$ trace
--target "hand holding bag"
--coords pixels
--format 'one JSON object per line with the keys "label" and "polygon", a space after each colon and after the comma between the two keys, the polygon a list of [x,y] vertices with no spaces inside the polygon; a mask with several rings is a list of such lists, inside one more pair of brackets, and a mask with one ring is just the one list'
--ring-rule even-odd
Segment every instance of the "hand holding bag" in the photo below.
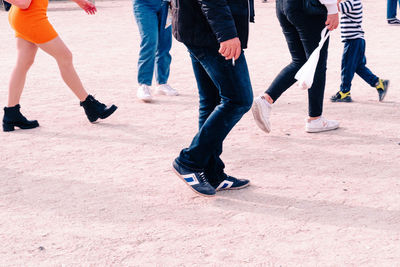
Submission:
{"label": "hand holding bag", "polygon": [[321,34],[321,39],[318,46],[313,52],[306,62],[295,75],[295,78],[298,82],[298,86],[305,90],[311,88],[313,83],[316,69],[319,60],[320,54],[320,52],[325,42],[328,38],[330,34],[329,30],[325,27],[322,31]]}
{"label": "hand holding bag", "polygon": [[303,9],[306,14],[311,15],[325,15],[327,14],[327,10],[325,6],[326,5],[321,4],[319,0],[303,0]]}

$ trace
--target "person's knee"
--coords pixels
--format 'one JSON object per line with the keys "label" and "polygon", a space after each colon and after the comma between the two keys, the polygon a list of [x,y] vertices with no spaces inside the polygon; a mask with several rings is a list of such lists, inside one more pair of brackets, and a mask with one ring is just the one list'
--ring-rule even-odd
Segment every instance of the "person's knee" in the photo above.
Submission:
{"label": "person's knee", "polygon": [[34,55],[33,57],[31,56],[26,56],[19,58],[18,63],[18,67],[22,68],[26,70],[28,70],[33,64],[35,59]]}
{"label": "person's knee", "polygon": [[35,58],[36,57],[29,57],[31,58],[27,58],[25,61],[25,67],[28,69],[34,64]]}
{"label": "person's knee", "polygon": [[227,107],[235,112],[240,114],[244,114],[250,110],[252,106],[253,101],[253,97],[252,93],[243,96],[241,98],[234,101],[223,101],[223,105],[226,107]]}
{"label": "person's knee", "polygon": [[306,63],[307,59],[305,58],[300,58],[296,59],[293,59],[291,65],[293,68],[298,70]]}
{"label": "person's knee", "polygon": [[241,108],[245,114],[247,112],[251,109],[253,102],[253,95],[251,94],[247,96],[248,97],[243,98],[243,100],[241,104]]}
{"label": "person's knee", "polygon": [[64,57],[64,61],[71,63],[70,62],[72,63],[73,59],[73,56],[71,51],[69,50],[68,49],[65,53]]}
{"label": "person's knee", "polygon": [[201,98],[199,108],[200,112],[211,112],[221,103],[213,99],[205,98]]}
{"label": "person's knee", "polygon": [[58,63],[62,65],[67,65],[72,64],[73,58],[72,52],[68,49],[67,49],[62,53],[63,54],[58,57],[57,58]]}
{"label": "person's knee", "polygon": [[140,54],[148,54],[155,55],[155,54],[157,50],[157,44],[158,46],[157,38],[154,37],[149,35],[144,37],[141,43],[140,52]]}

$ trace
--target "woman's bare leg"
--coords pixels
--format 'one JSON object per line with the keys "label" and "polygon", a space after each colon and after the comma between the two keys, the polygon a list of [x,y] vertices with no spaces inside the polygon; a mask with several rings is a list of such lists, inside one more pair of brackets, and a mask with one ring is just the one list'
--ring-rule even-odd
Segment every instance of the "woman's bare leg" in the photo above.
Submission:
{"label": "woman's bare leg", "polygon": [[61,74],[64,81],[73,92],[77,96],[81,102],[87,98],[88,94],[84,88],[79,77],[74,68],[72,54],[60,37],[56,37],[56,38],[46,43],[42,44],[38,44],[39,48],[40,48],[47,53],[55,58],[59,67]]}
{"label": "woman's bare leg", "polygon": [[25,84],[26,78],[27,73],[34,61],[38,48],[35,44],[20,38],[16,38],[17,54],[17,60],[16,65],[13,70],[11,76],[9,84],[8,107],[13,107],[19,104],[23,89]]}

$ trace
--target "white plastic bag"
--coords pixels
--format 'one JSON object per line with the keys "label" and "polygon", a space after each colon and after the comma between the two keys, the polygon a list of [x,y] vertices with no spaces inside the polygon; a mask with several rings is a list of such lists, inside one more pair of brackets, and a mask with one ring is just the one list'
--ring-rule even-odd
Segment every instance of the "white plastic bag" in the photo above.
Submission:
{"label": "white plastic bag", "polygon": [[320,52],[325,42],[328,38],[330,34],[329,30],[326,27],[322,30],[321,35],[321,39],[318,46],[313,52],[307,61],[300,69],[296,74],[294,78],[298,81],[297,85],[301,88],[305,90],[311,88],[313,83],[314,78],[317,65],[319,60],[320,54]]}

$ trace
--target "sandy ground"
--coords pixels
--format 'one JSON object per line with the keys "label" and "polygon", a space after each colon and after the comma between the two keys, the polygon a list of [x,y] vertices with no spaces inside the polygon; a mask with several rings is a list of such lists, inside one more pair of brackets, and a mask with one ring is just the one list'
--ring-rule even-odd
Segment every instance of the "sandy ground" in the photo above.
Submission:
{"label": "sandy ground", "polygon": [[[217,197],[210,199],[197,196],[171,172],[171,162],[181,149],[189,144],[197,126],[198,96],[187,52],[181,44],[174,42],[172,53],[173,59],[170,83],[180,91],[180,97],[157,97],[153,104],[140,103],[135,99],[137,62],[139,39],[130,1],[97,2],[99,11],[96,16],[88,16],[72,3],[59,2],[50,4],[49,18],[75,56],[76,67],[89,91],[105,102],[118,104],[119,110],[110,119],[97,124],[89,124],[77,100],[62,82],[53,59],[41,52],[29,74],[21,105],[26,116],[40,120],[41,127],[35,130],[0,133],[0,266],[241,266],[400,266],[400,92],[400,51],[398,46],[400,27],[388,26],[385,21],[385,5],[382,1],[364,0],[368,66],[378,75],[391,80],[392,86],[384,103],[377,103],[377,93],[359,78],[355,78],[352,93],[355,103],[330,103],[328,98],[338,90],[340,79],[340,63],[342,48],[338,30],[332,35],[325,102],[325,117],[341,120],[341,129],[329,133],[306,134],[304,128],[307,112],[306,93],[294,87],[287,91],[274,106],[272,118],[273,131],[267,136],[257,128],[249,112],[226,139],[223,157],[229,174],[251,179],[253,185],[246,190],[218,193]],[[257,23],[251,26],[250,48],[246,51],[255,95],[262,93],[278,72],[289,60],[288,51],[274,12],[274,2],[264,4],[256,1]],[[1,29],[0,34],[0,103],[6,104],[8,78],[15,60],[14,37],[8,25],[6,12],[0,12]]]}

